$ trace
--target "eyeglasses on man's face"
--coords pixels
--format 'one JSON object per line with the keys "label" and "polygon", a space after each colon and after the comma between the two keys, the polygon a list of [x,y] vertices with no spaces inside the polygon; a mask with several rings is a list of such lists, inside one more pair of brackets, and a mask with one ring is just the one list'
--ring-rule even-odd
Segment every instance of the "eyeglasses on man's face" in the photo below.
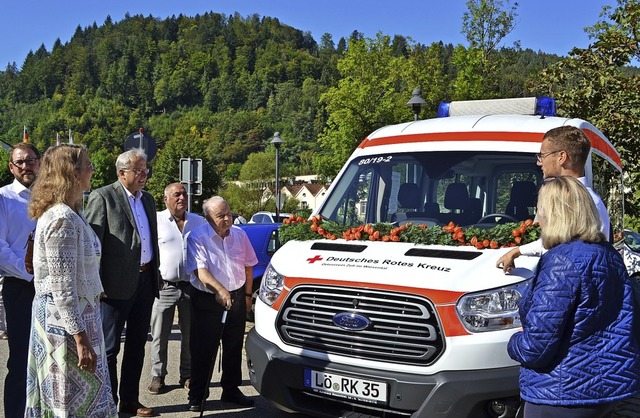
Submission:
{"label": "eyeglasses on man's face", "polygon": [[538,153],[536,154],[536,158],[538,162],[542,163],[545,158],[550,155],[560,152],[564,151],[562,150],[554,150],[556,151],[552,151],[544,153]]}
{"label": "eyeglasses on man's face", "polygon": [[134,172],[137,177],[143,173],[148,176],[149,170],[150,172],[149,168],[133,168],[131,169],[123,169],[123,171],[129,171]]}
{"label": "eyeglasses on man's face", "polygon": [[10,163],[17,167],[24,167],[27,165],[33,165],[40,159],[38,158],[26,158],[28,159],[24,159],[13,161]]}

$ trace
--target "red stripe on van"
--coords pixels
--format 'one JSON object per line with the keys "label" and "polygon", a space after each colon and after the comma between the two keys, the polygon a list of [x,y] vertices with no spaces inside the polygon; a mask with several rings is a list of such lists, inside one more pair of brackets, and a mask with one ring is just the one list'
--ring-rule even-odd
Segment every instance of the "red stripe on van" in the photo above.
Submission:
{"label": "red stripe on van", "polygon": [[[400,144],[426,142],[464,142],[468,141],[511,142],[541,142],[544,135],[543,133],[517,132],[477,132],[458,132],[426,133],[406,135],[397,135],[363,140],[358,147],[363,149],[369,147],[396,144]],[[601,152],[609,158],[621,169],[622,165],[621,159],[619,155],[609,143],[594,131],[587,129],[583,130],[591,142],[592,148],[596,149]]]}
{"label": "red stripe on van", "polygon": [[591,143],[591,147],[597,149],[608,157],[617,165],[619,169],[622,169],[622,162],[620,156],[610,144],[594,131],[587,129],[583,129],[583,131],[589,139]]}
{"label": "red stripe on van", "polygon": [[544,134],[540,133],[506,132],[479,132],[474,131],[470,132],[453,132],[431,133],[426,133],[406,135],[400,135],[369,139],[365,139],[359,146],[361,148],[384,145],[407,143],[430,142],[452,142],[475,141],[488,141],[493,142],[497,141],[504,142],[541,142]]}

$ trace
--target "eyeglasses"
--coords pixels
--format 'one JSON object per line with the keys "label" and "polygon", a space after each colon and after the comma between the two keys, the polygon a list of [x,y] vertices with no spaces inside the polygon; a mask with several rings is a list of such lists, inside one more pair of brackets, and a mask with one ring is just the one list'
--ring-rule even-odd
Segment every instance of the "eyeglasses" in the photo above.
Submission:
{"label": "eyeglasses", "polygon": [[150,172],[149,168],[134,168],[132,169],[123,169],[123,171],[130,171],[134,172],[137,177],[143,173],[148,176],[149,170]]}
{"label": "eyeglasses", "polygon": [[90,161],[86,167],[90,169],[91,171],[95,171],[95,169],[94,164]]}
{"label": "eyeglasses", "polygon": [[550,155],[556,153],[564,151],[562,150],[554,150],[556,151],[552,151],[544,153],[538,153],[536,154],[537,162],[538,160],[541,164],[545,158]]}
{"label": "eyeglasses", "polygon": [[27,165],[33,165],[40,159],[38,158],[27,158],[27,159],[12,161],[11,162],[14,166],[21,167],[23,167]]}

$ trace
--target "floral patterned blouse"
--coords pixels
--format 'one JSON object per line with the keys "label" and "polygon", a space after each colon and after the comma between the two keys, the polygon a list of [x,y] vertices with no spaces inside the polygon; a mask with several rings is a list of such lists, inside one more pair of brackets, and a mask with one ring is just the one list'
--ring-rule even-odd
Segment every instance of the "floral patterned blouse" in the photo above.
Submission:
{"label": "floral patterned blouse", "polygon": [[81,316],[79,300],[84,297],[89,304],[99,304],[99,296],[103,290],[99,274],[99,268],[101,252],[101,244],[94,232],[83,217],[65,204],[56,204],[48,209],[38,220],[36,230],[33,261],[34,267],[34,282],[36,294],[50,294],[60,316],[60,320],[69,334],[76,334],[86,329]]}

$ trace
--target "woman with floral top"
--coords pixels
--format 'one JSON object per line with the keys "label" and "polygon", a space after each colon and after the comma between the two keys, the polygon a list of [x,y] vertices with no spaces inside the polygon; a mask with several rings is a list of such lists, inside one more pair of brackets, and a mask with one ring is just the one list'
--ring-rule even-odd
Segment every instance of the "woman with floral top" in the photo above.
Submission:
{"label": "woman with floral top", "polygon": [[34,184],[28,210],[31,217],[37,220],[33,260],[35,292],[28,364],[26,417],[118,417],[112,395],[105,353],[100,310],[100,297],[103,290],[99,275],[101,244],[81,213],[83,191],[90,189],[90,182],[94,169],[83,146],[65,144],[50,148],[43,156],[39,178]]}

